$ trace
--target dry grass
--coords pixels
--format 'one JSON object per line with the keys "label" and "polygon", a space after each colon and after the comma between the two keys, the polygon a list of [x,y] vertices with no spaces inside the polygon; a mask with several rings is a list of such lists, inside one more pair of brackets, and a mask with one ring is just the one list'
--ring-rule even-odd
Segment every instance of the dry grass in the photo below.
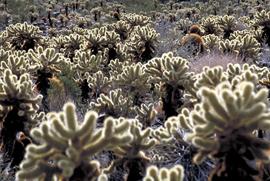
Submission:
{"label": "dry grass", "polygon": [[203,68],[203,67],[207,66],[210,67],[221,66],[225,69],[226,69],[228,64],[230,63],[237,64],[243,64],[243,61],[239,58],[233,55],[228,54],[224,54],[217,52],[213,52],[208,54],[204,54],[194,59],[190,64],[190,70],[193,72],[198,73],[202,72]]}

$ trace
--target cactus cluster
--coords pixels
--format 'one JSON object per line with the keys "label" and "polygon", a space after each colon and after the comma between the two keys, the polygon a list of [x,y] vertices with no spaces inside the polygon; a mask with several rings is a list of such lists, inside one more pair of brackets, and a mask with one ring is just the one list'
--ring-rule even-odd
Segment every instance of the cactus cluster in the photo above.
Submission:
{"label": "cactus cluster", "polygon": [[270,171],[269,158],[270,143],[269,138],[270,121],[269,105],[270,73],[269,69],[270,41],[270,3],[266,1],[223,1],[219,0],[199,1],[157,0],[134,1],[76,0],[52,0],[48,1],[28,0],[0,0],[0,179],[5,180],[14,179],[20,181],[36,180],[45,181],[49,180],[72,181],[82,180],[157,181],[169,180],[182,181],[204,180],[215,181],[233,180],[256,181],[269,180]]}

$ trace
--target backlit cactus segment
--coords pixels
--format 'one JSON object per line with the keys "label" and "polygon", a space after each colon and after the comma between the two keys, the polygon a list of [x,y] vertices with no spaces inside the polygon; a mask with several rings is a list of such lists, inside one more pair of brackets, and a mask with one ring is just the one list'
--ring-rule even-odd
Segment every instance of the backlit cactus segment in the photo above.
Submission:
{"label": "backlit cactus segment", "polygon": [[26,152],[25,159],[20,166],[20,171],[17,172],[16,176],[17,180],[53,180],[79,178],[91,180],[99,175],[99,165],[98,161],[93,161],[91,157],[105,149],[111,149],[118,146],[126,144],[131,141],[132,137],[128,132],[129,122],[125,120],[116,122],[111,118],[105,119],[104,127],[100,129],[96,129],[97,113],[91,111],[85,114],[83,123],[79,124],[75,111],[75,106],[71,103],[67,103],[64,107],[63,112],[50,114],[48,122],[42,123],[40,127],[32,130],[31,134],[35,142],[28,147]]}

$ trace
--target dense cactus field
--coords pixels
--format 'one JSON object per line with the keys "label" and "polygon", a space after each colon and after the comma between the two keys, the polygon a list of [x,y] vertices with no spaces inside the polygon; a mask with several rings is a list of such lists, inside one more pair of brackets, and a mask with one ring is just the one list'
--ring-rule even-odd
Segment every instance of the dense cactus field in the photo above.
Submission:
{"label": "dense cactus field", "polygon": [[193,181],[270,181],[270,68],[270,1],[266,0],[185,0],[11,0],[0,0],[0,180],[7,181]]}

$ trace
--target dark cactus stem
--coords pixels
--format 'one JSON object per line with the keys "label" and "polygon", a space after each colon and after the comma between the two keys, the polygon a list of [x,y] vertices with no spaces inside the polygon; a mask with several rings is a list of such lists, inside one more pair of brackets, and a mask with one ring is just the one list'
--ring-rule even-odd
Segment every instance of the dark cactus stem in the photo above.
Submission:
{"label": "dark cactus stem", "polygon": [[97,22],[98,20],[98,14],[96,13],[94,13],[94,21]]}
{"label": "dark cactus stem", "polygon": [[[264,154],[262,150],[254,150],[257,146],[255,145],[264,145],[262,146],[264,150],[269,150],[270,145],[267,141],[255,137],[250,135],[245,135],[237,134],[238,130],[234,130],[229,132],[227,136],[221,136],[223,135],[218,136],[220,141],[220,147],[216,154],[212,156],[218,159],[218,163],[217,163],[215,168],[212,172],[209,178],[209,181],[241,180],[246,181],[262,181],[261,176],[262,178],[261,171],[259,171],[260,166],[257,161],[256,155]],[[256,153],[253,152],[256,151]]]}
{"label": "dark cactus stem", "polygon": [[76,10],[80,9],[79,8],[79,4],[78,0],[76,0],[75,7]]}
{"label": "dark cactus stem", "polygon": [[76,168],[75,169],[72,176],[70,177],[68,181],[81,181],[92,180],[92,179],[97,177],[99,176],[99,172],[98,168],[94,168],[93,166],[86,162],[83,162]]}
{"label": "dark cactus stem", "polygon": [[80,85],[81,93],[81,97],[82,103],[87,103],[87,102],[90,98],[89,94],[91,91],[91,89],[88,84],[87,79],[84,79]]}
{"label": "dark cactus stem", "polygon": [[262,138],[264,138],[264,134],[263,130],[259,129],[258,132],[258,138],[264,139]]}
{"label": "dark cactus stem", "polygon": [[229,39],[230,36],[233,32],[233,30],[228,30],[224,32],[224,34],[223,38],[225,39]]}
{"label": "dark cactus stem", "polygon": [[65,14],[67,18],[68,16],[68,5],[65,5]]}
{"label": "dark cactus stem", "polygon": [[91,53],[94,55],[98,55],[99,51],[98,45],[93,45],[95,46],[91,47]]}
{"label": "dark cactus stem", "polygon": [[7,11],[7,7],[8,5],[7,0],[4,0],[4,10]]}
{"label": "dark cactus stem", "polygon": [[148,161],[143,158],[135,158],[131,160],[130,160],[125,163],[125,166],[128,170],[128,174],[126,180],[127,181],[141,181],[145,175],[146,174],[146,170],[148,163]]}
{"label": "dark cactus stem", "polygon": [[120,8],[116,8],[116,12],[120,15]]}
{"label": "dark cactus stem", "polygon": [[30,23],[34,23],[32,22],[36,21],[37,18],[32,15],[30,17]]}
{"label": "dark cactus stem", "polygon": [[[108,60],[110,60],[108,61],[113,60],[117,58],[117,53],[115,49],[116,48],[109,48],[108,55]],[[107,63],[109,64],[110,62]]]}
{"label": "dark cactus stem", "polygon": [[269,28],[265,26],[263,29],[263,34],[262,35],[264,39],[265,39],[268,46],[270,46],[270,28]]}
{"label": "dark cactus stem", "polygon": [[113,17],[118,21],[120,21],[120,17],[119,13],[115,12],[114,11]]}
{"label": "dark cactus stem", "polygon": [[257,178],[257,180],[253,177],[258,175],[259,173],[256,169],[251,167],[243,157],[236,151],[232,149],[226,154],[226,155],[224,159],[220,159],[216,167],[209,178],[209,181],[221,181],[236,180],[255,181],[259,181]]}
{"label": "dark cactus stem", "polygon": [[133,98],[133,103],[135,106],[139,106],[143,103],[142,96],[140,96],[140,94],[136,91],[134,87],[131,87],[128,92],[129,92],[133,93],[134,91]]}
{"label": "dark cactus stem", "polygon": [[50,27],[53,27],[53,23],[51,17],[51,13],[52,12],[48,11],[48,16],[47,16]]}
{"label": "dark cactus stem", "polygon": [[165,97],[162,97],[163,106],[163,110],[165,114],[165,120],[170,117],[173,116],[177,116],[178,114],[177,109],[181,107],[183,104],[182,97],[182,93],[184,90],[184,88],[182,86],[174,87],[172,85],[166,84],[164,86],[164,90],[166,94],[165,93]]}
{"label": "dark cactus stem", "polygon": [[143,62],[147,62],[148,61],[154,57],[154,53],[153,50],[152,52],[153,48],[150,43],[151,42],[146,42],[145,45],[145,49],[143,53],[142,52],[141,57]]}
{"label": "dark cactus stem", "polygon": [[35,41],[34,39],[28,39],[23,46],[23,50],[27,51],[31,49],[34,49],[35,47],[36,42]]}
{"label": "dark cactus stem", "polygon": [[75,3],[72,3],[72,10],[75,11],[76,9],[76,7]]}
{"label": "dark cactus stem", "polygon": [[26,150],[25,150],[28,145],[32,143],[31,139],[28,137],[22,132],[21,132],[16,135],[17,137],[15,141],[14,141],[12,153],[11,158],[12,156],[12,160],[10,164],[10,168],[14,168],[14,167],[19,165],[24,158],[24,157]]}
{"label": "dark cactus stem", "polygon": [[48,95],[48,90],[50,87],[50,81],[49,79],[53,77],[52,73],[48,72],[47,72],[44,70],[38,70],[37,73],[38,77],[36,82],[37,88],[37,89],[43,97],[42,102],[43,107],[45,112],[48,112],[49,110],[48,99],[47,101]]}
{"label": "dark cactus stem", "polygon": [[4,118],[0,136],[2,146],[2,150],[5,155],[7,158],[8,159],[10,158],[13,151],[13,146],[16,139],[16,137],[17,133],[22,132],[24,132],[24,123],[27,122],[27,117],[25,116],[20,116],[18,115],[19,109],[19,105],[15,105],[12,109],[12,110],[8,112],[6,116]]}

